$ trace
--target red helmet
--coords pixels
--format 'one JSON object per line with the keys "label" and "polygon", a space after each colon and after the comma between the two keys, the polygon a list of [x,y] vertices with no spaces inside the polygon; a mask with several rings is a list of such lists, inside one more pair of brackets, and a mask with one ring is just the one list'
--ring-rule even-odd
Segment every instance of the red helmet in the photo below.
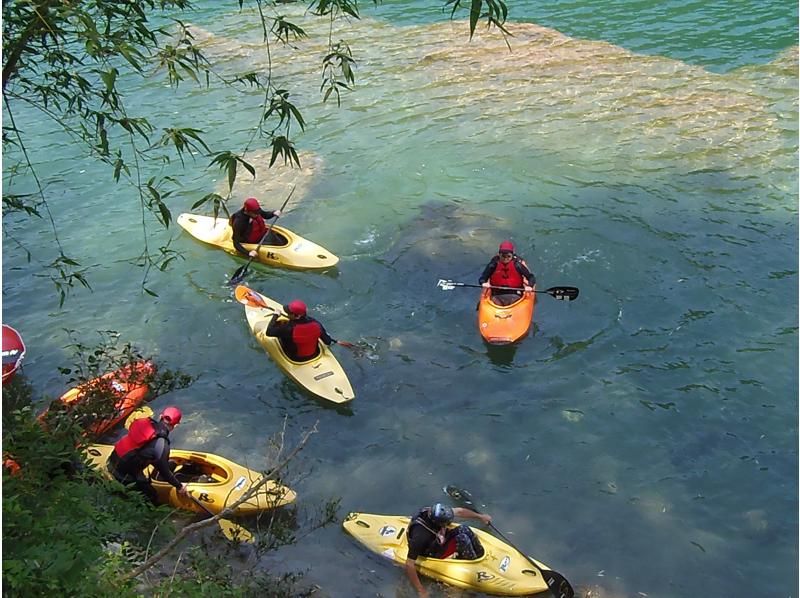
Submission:
{"label": "red helmet", "polygon": [[307,306],[303,301],[299,300],[294,300],[283,307],[288,314],[300,317],[307,315]]}
{"label": "red helmet", "polygon": [[179,424],[182,417],[182,413],[177,407],[171,406],[166,408],[160,413],[160,418],[170,425],[174,426]]}
{"label": "red helmet", "polygon": [[512,242],[508,240],[504,240],[499,246],[499,252],[509,252],[514,253],[514,246]]}
{"label": "red helmet", "polygon": [[260,205],[256,198],[250,197],[245,200],[243,207],[245,211],[254,212],[260,210]]}

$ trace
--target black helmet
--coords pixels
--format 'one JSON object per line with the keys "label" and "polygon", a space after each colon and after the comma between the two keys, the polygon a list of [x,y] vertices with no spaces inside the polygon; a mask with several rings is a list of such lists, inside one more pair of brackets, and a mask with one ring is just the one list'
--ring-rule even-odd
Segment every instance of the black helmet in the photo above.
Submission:
{"label": "black helmet", "polygon": [[430,510],[430,517],[431,521],[438,525],[442,525],[443,526],[448,524],[453,520],[454,516],[453,509],[440,503],[435,503]]}

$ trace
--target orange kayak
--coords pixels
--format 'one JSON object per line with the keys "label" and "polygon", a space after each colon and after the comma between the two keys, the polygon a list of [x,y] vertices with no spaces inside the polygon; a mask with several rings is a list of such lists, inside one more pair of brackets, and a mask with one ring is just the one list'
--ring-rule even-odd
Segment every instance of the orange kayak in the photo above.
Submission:
{"label": "orange kayak", "polygon": [[[69,390],[58,399],[69,408],[73,408],[82,402],[90,401],[94,398],[106,396],[110,393],[116,398],[114,413],[107,419],[95,422],[87,428],[87,434],[97,438],[101,436],[130,415],[147,397],[149,390],[148,382],[155,373],[155,365],[149,361],[138,361],[129,366],[125,366],[117,370],[107,373],[84,384]],[[44,421],[47,411],[39,415],[39,420]]]}
{"label": "orange kayak", "polygon": [[524,293],[517,301],[509,305],[498,305],[492,300],[491,291],[487,289],[482,292],[478,310],[478,325],[481,335],[486,342],[498,345],[514,343],[526,335],[532,323],[535,303],[535,293],[531,292]]}

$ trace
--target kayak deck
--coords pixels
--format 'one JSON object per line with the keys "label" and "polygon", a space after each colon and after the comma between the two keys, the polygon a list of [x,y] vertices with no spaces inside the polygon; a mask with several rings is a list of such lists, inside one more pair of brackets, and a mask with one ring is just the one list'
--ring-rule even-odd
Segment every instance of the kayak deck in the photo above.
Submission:
{"label": "kayak deck", "polygon": [[524,337],[529,331],[533,318],[535,302],[535,292],[526,292],[516,301],[508,305],[499,305],[492,300],[491,290],[484,290],[481,295],[478,312],[478,325],[480,333],[486,342],[498,345],[514,343]]}

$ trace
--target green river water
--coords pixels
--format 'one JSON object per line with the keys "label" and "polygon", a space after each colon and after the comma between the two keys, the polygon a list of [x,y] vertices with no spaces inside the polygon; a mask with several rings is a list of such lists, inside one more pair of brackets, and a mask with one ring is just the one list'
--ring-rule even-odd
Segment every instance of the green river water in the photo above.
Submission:
{"label": "green river water", "polygon": [[[798,118],[797,3],[771,1],[667,2],[573,0],[511,3],[511,52],[500,37],[481,32],[470,42],[465,21],[450,22],[435,3],[396,1],[364,6],[364,18],[343,31],[356,56],[357,90],[325,105],[318,94],[323,26],[303,16],[301,5],[285,6],[315,33],[295,54],[272,48],[276,76],[287,78],[310,126],[297,140],[303,169],[274,168],[236,186],[234,204],[252,193],[276,209],[293,184],[297,188],[281,224],[328,248],[342,259],[334,272],[316,273],[252,267],[247,284],[276,300],[303,298],[334,337],[370,346],[360,357],[334,348],[358,395],[349,409],[334,409],[305,395],[284,378],[255,341],[226,281],[241,262],[190,238],[177,227],[148,229],[152,248],[169,240],[185,257],[166,272],[149,274],[156,299],[141,292],[141,271],[128,263],[142,250],[141,210],[130,189],[112,184],[110,171],[33,115],[21,115],[24,127],[37,133],[33,149],[65,252],[88,266],[93,291],[75,290],[62,309],[43,266],[56,256],[47,220],[3,219],[3,321],[20,330],[28,346],[24,372],[41,394],[54,398],[66,388],[56,367],[67,363],[68,328],[87,344],[98,339],[96,330],[112,330],[166,364],[201,376],[191,388],[158,400],[184,408],[184,424],[174,432],[174,446],[218,453],[263,469],[268,438],[286,422],[290,442],[318,421],[318,432],[296,462],[290,482],[303,509],[331,496],[341,497],[341,510],[406,514],[439,499],[447,483],[469,489],[503,532],[593,597],[796,597],[798,588]],[[513,348],[487,348],[476,331],[475,289],[439,290],[441,277],[473,283],[502,239],[511,238],[537,275],[540,287],[577,285],[581,296],[571,304],[539,296],[533,333]],[[363,550],[336,525],[267,557],[258,567],[304,571],[323,596],[409,596],[413,593],[402,572]],[[158,123],[202,127],[215,146],[244,147],[250,137],[259,95],[188,88],[177,93],[156,80],[130,91],[130,103]],[[203,2],[194,19],[196,35],[218,69],[267,68],[254,15],[225,10],[229,3]],[[170,204],[175,217],[211,190],[223,191],[222,177],[199,155]],[[253,146],[249,159],[265,168],[269,150]],[[433,597],[471,594],[429,583]],[[32,189],[32,181],[15,177],[5,188],[18,192]],[[30,264],[18,243],[33,250]]]}

